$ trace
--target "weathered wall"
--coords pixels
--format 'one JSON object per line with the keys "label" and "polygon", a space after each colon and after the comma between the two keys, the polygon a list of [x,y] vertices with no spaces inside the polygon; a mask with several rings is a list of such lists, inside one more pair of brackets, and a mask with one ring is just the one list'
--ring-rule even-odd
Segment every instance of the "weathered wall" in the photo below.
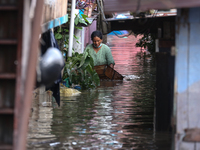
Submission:
{"label": "weathered wall", "polygon": [[94,22],[90,25],[91,26],[85,27],[84,26],[82,30],[76,29],[75,28],[74,34],[75,36],[79,38],[80,39],[75,39],[74,37],[73,44],[73,48],[75,52],[82,53],[82,46],[83,48],[83,52],[84,50],[87,45],[92,43],[91,38],[91,36],[92,32],[96,30],[96,21],[92,21]]}
{"label": "weathered wall", "polygon": [[80,39],[75,39],[74,37],[73,43],[73,47],[75,52],[81,53],[81,49],[82,45],[81,42],[82,44],[82,38],[81,37],[85,35],[82,35],[82,30],[83,30],[85,29],[79,30],[80,29],[75,29],[74,34],[75,36],[79,38]]}
{"label": "weathered wall", "polygon": [[[199,76],[200,68],[200,58],[199,60],[200,52],[200,36],[199,38],[200,32],[200,18],[199,16],[200,12],[200,8],[192,8],[188,9],[182,9],[178,10],[177,18],[176,23],[176,51],[177,51],[175,67],[175,101],[174,105],[175,111],[174,109],[176,120],[176,150],[200,150],[200,133],[198,132],[200,129],[200,108],[199,110],[200,102],[200,74]],[[187,132],[186,129],[194,129],[193,132]]]}
{"label": "weathered wall", "polygon": [[47,22],[56,18],[62,17],[63,16],[67,14],[67,8],[68,0],[45,0],[45,3],[43,11],[43,23]]}
{"label": "weathered wall", "polygon": [[85,27],[85,34],[84,47],[88,46],[87,45],[92,43],[91,38],[91,36],[92,32],[96,30],[96,20],[94,21],[93,22],[89,27]]}

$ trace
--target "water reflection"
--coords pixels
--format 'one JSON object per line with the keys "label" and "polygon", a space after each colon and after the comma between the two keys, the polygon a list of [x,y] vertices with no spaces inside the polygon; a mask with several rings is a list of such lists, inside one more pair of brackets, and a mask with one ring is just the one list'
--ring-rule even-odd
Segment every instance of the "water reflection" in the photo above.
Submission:
{"label": "water reflection", "polygon": [[52,123],[53,114],[52,101],[52,93],[50,92],[45,92],[42,94],[40,94],[38,95],[39,92],[37,91],[33,98],[32,108],[30,117],[29,121],[29,125],[28,140],[29,148],[38,148],[42,145],[41,144],[54,141],[57,138],[51,133],[52,129],[51,127]]}
{"label": "water reflection", "polygon": [[[136,78],[129,78],[128,80],[120,81],[102,81],[101,86],[96,89],[86,91],[82,91],[81,95],[73,97],[68,97],[62,96],[61,108],[56,108],[48,107],[49,111],[44,108],[40,108],[48,114],[49,112],[49,119],[46,126],[49,130],[38,130],[40,126],[35,126],[42,122],[38,119],[34,122],[30,122],[30,134],[34,128],[35,130],[31,137],[29,135],[28,148],[31,149],[35,148],[58,149],[86,149],[90,150],[103,149],[139,149],[150,150],[163,149],[170,150],[171,140],[169,133],[160,133],[154,132],[154,111],[155,89],[155,66],[152,58],[144,55],[139,48],[133,48],[136,41],[136,37],[131,37],[124,39],[120,39],[114,36],[108,39],[116,64],[115,68],[117,71],[125,76],[133,76]],[[37,135],[39,132],[43,135],[52,135],[51,140],[46,140],[42,142],[41,138]],[[43,112],[39,111],[35,114],[39,115]],[[30,120],[35,119],[33,116]]]}

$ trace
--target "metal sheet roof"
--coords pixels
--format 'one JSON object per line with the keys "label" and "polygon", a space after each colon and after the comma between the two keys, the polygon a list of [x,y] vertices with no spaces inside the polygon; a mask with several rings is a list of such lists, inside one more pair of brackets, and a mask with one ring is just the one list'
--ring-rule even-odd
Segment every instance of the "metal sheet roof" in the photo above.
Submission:
{"label": "metal sheet roof", "polygon": [[133,12],[140,11],[145,11],[151,9],[163,9],[180,8],[198,7],[200,7],[200,0],[104,0],[104,12],[107,13],[116,12],[133,11]]}

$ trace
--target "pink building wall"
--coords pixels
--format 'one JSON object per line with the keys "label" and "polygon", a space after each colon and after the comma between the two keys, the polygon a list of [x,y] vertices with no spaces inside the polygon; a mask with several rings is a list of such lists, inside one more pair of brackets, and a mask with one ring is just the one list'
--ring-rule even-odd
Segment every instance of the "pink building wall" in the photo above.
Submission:
{"label": "pink building wall", "polygon": [[96,30],[96,20],[94,20],[90,26],[84,28],[84,34],[85,32],[84,39],[84,47],[88,46],[87,45],[92,43],[91,38],[91,36],[92,32]]}

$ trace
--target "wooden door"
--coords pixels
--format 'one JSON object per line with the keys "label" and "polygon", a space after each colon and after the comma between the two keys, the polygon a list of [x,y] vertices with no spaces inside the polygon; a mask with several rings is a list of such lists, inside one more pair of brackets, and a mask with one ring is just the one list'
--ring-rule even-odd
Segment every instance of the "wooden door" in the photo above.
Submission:
{"label": "wooden door", "polygon": [[19,87],[20,80],[21,64],[21,47],[22,39],[21,41],[22,31],[22,0],[0,0],[0,149],[13,149],[14,138],[14,134],[15,130],[14,126],[16,119],[16,103],[19,102]]}

